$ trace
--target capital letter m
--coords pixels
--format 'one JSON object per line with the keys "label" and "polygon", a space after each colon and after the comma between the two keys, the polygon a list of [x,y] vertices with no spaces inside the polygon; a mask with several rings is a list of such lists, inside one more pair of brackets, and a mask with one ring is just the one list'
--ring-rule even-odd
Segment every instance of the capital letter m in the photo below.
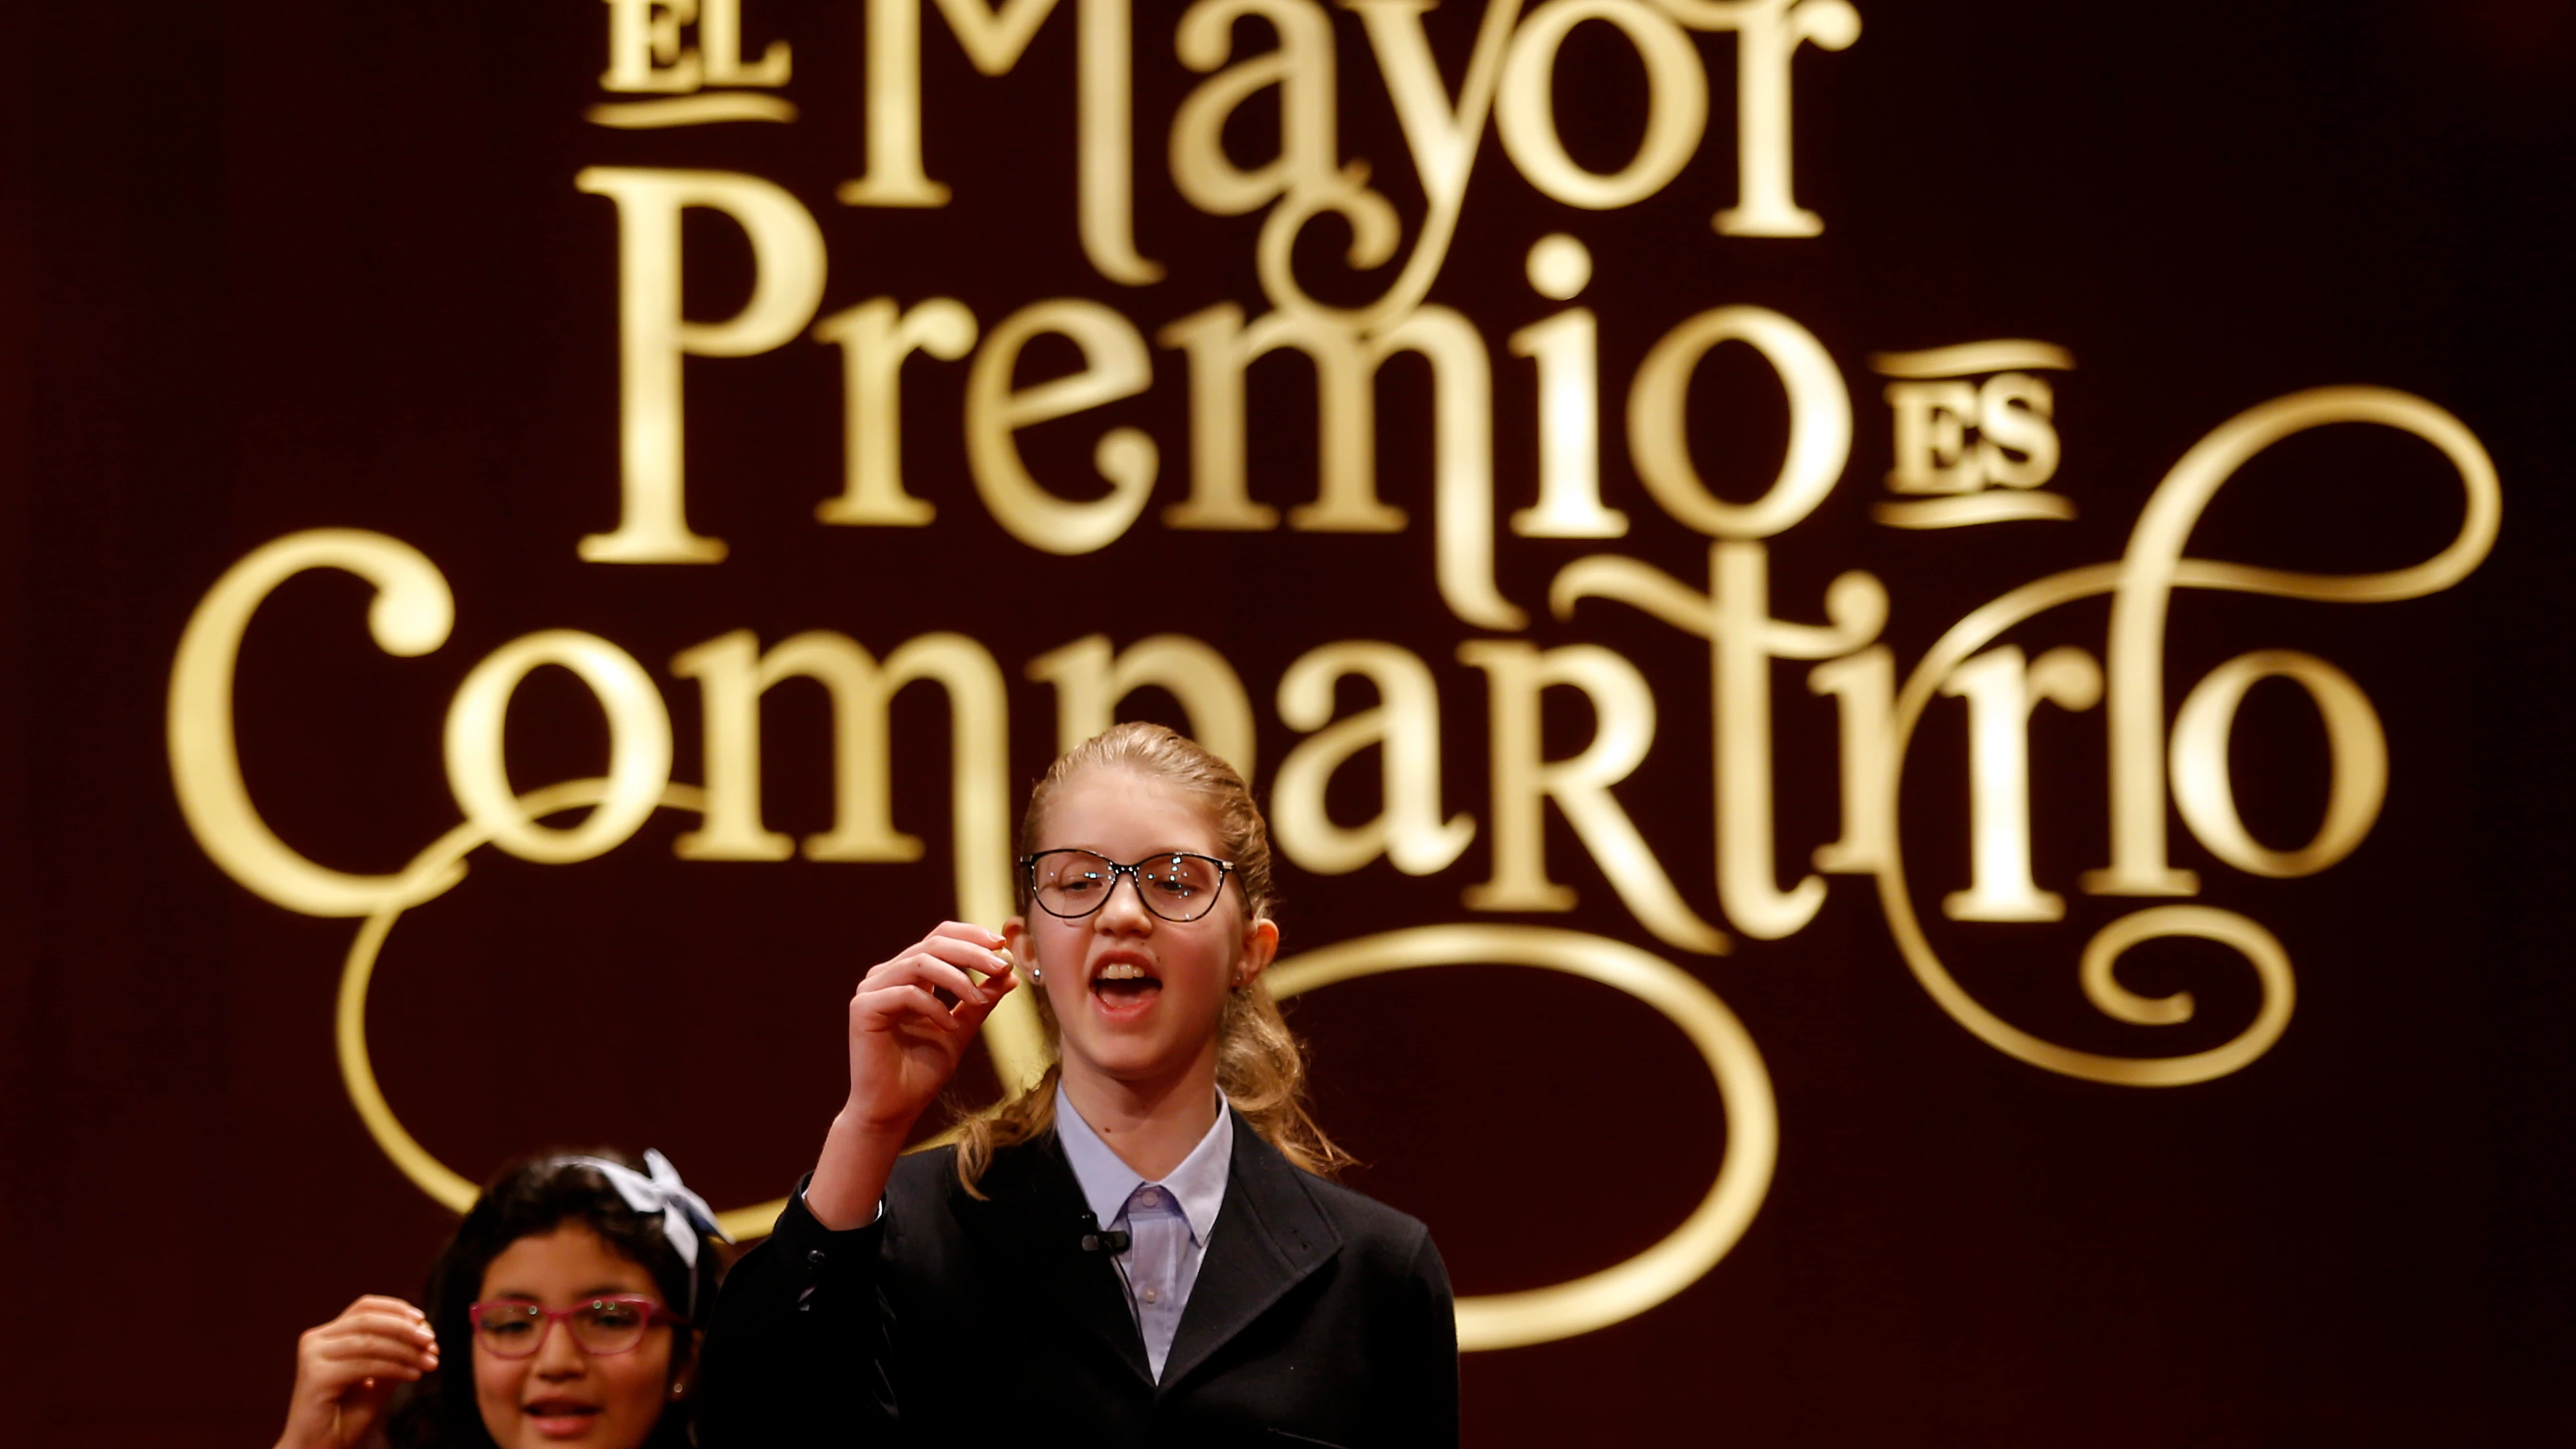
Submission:
{"label": "capital letter m", "polygon": [[681,653],[672,662],[673,673],[700,682],[704,721],[706,800],[703,828],[679,836],[674,853],[691,860],[784,860],[795,852],[790,836],[764,828],[761,813],[760,699],[770,688],[794,676],[816,680],[831,694],[834,724],[835,828],[805,839],[803,855],[816,861],[916,861],[925,853],[920,837],[897,830],[891,818],[890,706],[894,695],[913,681],[933,680],[947,690],[952,724],[952,812],[958,904],[962,918],[995,925],[1011,913],[1006,697],[1002,674],[992,655],[973,639],[954,633],[929,633],[902,644],[881,664],[851,638],[833,631],[800,632],[762,654],[751,630],[735,630]]}

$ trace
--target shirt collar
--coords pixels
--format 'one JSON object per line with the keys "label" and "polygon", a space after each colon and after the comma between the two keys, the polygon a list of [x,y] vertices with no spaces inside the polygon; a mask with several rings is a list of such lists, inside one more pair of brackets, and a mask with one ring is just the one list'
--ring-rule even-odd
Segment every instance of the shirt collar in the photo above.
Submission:
{"label": "shirt collar", "polygon": [[[1075,1108],[1059,1083],[1056,1096],[1056,1117],[1058,1138],[1094,1218],[1105,1226],[1115,1222],[1144,1178],[1121,1160]],[[1223,1203],[1233,1144],[1232,1120],[1228,1104],[1220,1090],[1217,1116],[1208,1133],[1159,1184],[1170,1192],[1187,1221],[1194,1239],[1204,1246]]]}

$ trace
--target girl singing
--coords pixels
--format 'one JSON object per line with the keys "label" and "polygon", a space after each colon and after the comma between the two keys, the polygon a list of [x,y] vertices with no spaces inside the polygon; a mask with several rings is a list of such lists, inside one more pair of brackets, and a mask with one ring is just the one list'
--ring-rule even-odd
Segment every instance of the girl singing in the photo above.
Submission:
{"label": "girl singing", "polygon": [[[1444,1266],[1423,1224],[1327,1180],[1345,1160],[1303,1106],[1304,1059],[1260,979],[1277,950],[1266,827],[1243,781],[1223,761],[1161,726],[1123,724],[1066,753],[1032,793],[1021,833],[1020,912],[998,933],[951,921],[869,971],[848,1004],[849,1097],[771,1237],[731,1271],[706,1341],[701,1431],[708,1446],[958,1442],[1092,1443],[1414,1445],[1456,1442],[1458,1408],[1454,1316]],[[1021,976],[1032,991],[1056,1060],[1032,1089],[967,1122],[956,1145],[899,1157],[916,1120],[950,1081],[968,1039]]]}

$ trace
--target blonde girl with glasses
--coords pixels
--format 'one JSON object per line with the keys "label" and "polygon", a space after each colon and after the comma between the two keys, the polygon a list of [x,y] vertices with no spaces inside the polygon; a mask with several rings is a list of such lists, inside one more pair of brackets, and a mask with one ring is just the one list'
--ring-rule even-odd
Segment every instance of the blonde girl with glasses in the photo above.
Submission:
{"label": "blonde girl with glasses", "polygon": [[719,1267],[714,1220],[657,1153],[640,1163],[617,1153],[539,1156],[511,1164],[492,1180],[431,1267],[423,1309],[394,1296],[367,1295],[301,1338],[290,1414],[276,1449],[340,1449],[371,1444],[416,1449],[527,1449],[572,1444],[591,1449],[683,1449],[691,1443],[691,1381],[697,1337],[688,1314],[713,1300]]}
{"label": "blonde girl with glasses", "polygon": [[[1328,1180],[1347,1161],[1306,1110],[1303,1056],[1260,978],[1278,950],[1266,825],[1239,775],[1198,745],[1159,726],[1129,723],[1060,757],[1031,795],[1021,834],[1020,912],[998,932],[950,921],[866,973],[848,1007],[849,1095],[771,1237],[733,1269],[706,1342],[702,1437],[707,1446],[964,1442],[1442,1444],[1457,1441],[1457,1370],[1451,1290],[1424,1225]],[[1031,990],[1054,1060],[1034,1087],[965,1122],[955,1145],[905,1156],[901,1150],[989,1012],[1012,990]]]}

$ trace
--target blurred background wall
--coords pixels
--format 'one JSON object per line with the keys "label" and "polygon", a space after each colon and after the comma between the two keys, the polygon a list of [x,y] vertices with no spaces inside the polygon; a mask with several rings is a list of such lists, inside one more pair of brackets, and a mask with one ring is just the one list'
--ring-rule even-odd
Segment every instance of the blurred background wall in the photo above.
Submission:
{"label": "blurred background wall", "polygon": [[[274,1433],[297,1333],[363,1291],[412,1292],[458,1196],[512,1154],[550,1145],[658,1145],[744,1226],[806,1166],[841,1093],[840,1003],[865,967],[945,915],[999,918],[1018,803],[1063,739],[1136,716],[1184,726],[1246,764],[1281,839],[1287,968],[1327,1122],[1366,1162],[1354,1183],[1431,1222],[1460,1289],[1471,1443],[2514,1443],[2572,1425],[2564,893],[2570,22],[2545,7],[1736,3],[1021,4],[545,4],[60,7],[22,18],[10,151],[0,867],[0,1159],[29,1311],[6,1315],[21,1443],[233,1445]],[[987,1100],[1025,1057],[1001,1034],[961,1092]]]}

